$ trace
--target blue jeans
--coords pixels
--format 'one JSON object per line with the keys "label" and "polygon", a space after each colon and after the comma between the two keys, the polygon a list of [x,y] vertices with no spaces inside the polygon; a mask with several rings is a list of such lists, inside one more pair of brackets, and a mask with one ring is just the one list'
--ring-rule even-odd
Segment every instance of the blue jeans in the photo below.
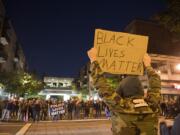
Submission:
{"label": "blue jeans", "polygon": [[35,111],[34,109],[33,114],[33,121],[39,121],[40,116],[40,112],[39,111]]}
{"label": "blue jeans", "polygon": [[166,123],[161,123],[160,126],[160,135],[170,135],[170,130],[166,125]]}

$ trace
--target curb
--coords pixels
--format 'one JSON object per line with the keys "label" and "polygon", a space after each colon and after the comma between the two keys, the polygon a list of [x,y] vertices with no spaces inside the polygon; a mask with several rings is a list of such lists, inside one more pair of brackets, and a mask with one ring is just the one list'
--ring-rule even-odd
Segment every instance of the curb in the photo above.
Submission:
{"label": "curb", "polygon": [[26,123],[28,124],[24,124],[26,125],[22,127],[16,134],[17,135],[24,135],[32,124],[30,123]]}
{"label": "curb", "polygon": [[[110,121],[107,119],[84,119],[82,120],[57,120],[56,122],[77,122],[90,121]],[[47,123],[51,122],[55,122],[53,120],[48,120],[50,121],[39,121],[40,123],[44,123],[49,122]]]}

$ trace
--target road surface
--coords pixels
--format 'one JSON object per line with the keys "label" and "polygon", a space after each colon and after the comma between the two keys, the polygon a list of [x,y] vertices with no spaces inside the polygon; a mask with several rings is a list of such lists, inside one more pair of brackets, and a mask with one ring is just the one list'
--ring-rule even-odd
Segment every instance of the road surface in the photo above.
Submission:
{"label": "road surface", "polygon": [[111,130],[111,122],[108,120],[83,120],[81,121],[67,121],[49,122],[45,122],[33,123],[26,133],[26,135],[112,135]]}

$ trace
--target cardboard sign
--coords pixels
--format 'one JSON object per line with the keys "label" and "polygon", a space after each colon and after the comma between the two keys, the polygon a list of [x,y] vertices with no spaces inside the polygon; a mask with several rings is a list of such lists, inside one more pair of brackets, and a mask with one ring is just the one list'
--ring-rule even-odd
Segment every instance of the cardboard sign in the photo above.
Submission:
{"label": "cardboard sign", "polygon": [[126,33],[109,31],[106,30],[96,29],[95,34],[94,45],[97,50],[97,60],[101,68],[104,72],[106,72],[114,74],[126,74],[139,75],[143,75],[143,57],[147,50],[148,38],[147,36],[144,36]]}
{"label": "cardboard sign", "polygon": [[63,104],[60,104],[56,105],[51,105],[50,108],[50,115],[52,116],[62,114],[66,113],[65,112],[64,105]]}

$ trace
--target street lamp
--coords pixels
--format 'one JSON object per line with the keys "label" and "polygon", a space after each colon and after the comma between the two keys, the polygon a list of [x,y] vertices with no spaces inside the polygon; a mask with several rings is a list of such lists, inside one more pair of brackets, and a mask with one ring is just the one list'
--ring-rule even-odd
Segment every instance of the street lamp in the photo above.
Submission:
{"label": "street lamp", "polygon": [[175,67],[176,70],[180,71],[180,64],[177,64]]}
{"label": "street lamp", "polygon": [[159,70],[156,71],[158,72],[156,73],[161,74],[161,71]]}
{"label": "street lamp", "polygon": [[174,84],[174,88],[180,90],[180,85],[178,84]]}

